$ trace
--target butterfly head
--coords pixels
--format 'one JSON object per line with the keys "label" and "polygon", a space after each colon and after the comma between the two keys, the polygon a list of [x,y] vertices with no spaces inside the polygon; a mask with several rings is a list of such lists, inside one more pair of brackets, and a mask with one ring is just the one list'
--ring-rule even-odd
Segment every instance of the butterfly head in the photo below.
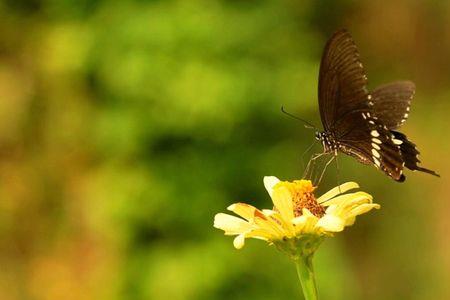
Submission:
{"label": "butterfly head", "polygon": [[338,144],[336,143],[334,139],[329,133],[325,132],[316,131],[315,134],[315,136],[316,140],[320,141],[322,144],[324,148],[325,152],[335,152],[338,148]]}
{"label": "butterfly head", "polygon": [[317,131],[315,133],[315,138],[317,141],[321,141],[323,139],[322,134],[321,132]]}

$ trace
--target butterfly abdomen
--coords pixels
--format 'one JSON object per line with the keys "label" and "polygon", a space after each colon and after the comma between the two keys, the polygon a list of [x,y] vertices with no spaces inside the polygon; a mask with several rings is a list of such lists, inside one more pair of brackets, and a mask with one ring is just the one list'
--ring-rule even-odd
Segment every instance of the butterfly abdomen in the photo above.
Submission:
{"label": "butterfly abdomen", "polygon": [[366,153],[362,153],[362,152],[352,148],[347,147],[347,146],[342,145],[338,148],[341,152],[346,154],[357,159],[360,163],[368,165],[373,163],[372,162],[372,161],[366,157],[368,157],[368,154]]}

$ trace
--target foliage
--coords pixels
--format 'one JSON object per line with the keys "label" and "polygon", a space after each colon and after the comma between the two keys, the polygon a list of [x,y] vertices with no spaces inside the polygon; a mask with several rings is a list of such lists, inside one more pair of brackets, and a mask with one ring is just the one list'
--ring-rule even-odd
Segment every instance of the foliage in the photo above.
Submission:
{"label": "foliage", "polygon": [[[294,268],[282,255],[255,242],[238,253],[232,248],[229,241],[212,228],[213,215],[231,203],[244,200],[258,206],[256,199],[270,201],[261,186],[263,176],[271,174],[286,178],[299,178],[302,172],[300,155],[313,139],[313,134],[280,112],[281,105],[299,116],[319,123],[316,104],[318,63],[325,38],[338,26],[349,25],[365,50],[377,43],[364,34],[367,27],[355,28],[370,6],[346,0],[338,4],[331,1],[206,1],[101,1],[11,0],[0,3],[0,251],[0,299],[293,299],[299,297]],[[440,193],[436,181],[419,174],[411,174],[404,186],[392,183],[372,169],[344,159],[340,176],[347,180],[358,180],[382,205],[382,216],[369,216],[347,238],[327,243],[318,254],[318,283],[323,299],[444,299],[449,272],[438,262],[450,247],[448,241],[442,245],[433,235],[442,225],[428,225],[433,220],[446,220],[434,209],[429,209],[431,197]],[[428,134],[429,127],[445,128],[443,118],[428,119],[424,92],[420,91],[416,110],[413,106],[412,128],[408,130],[428,155],[425,160],[430,167],[438,166],[438,157],[431,157],[439,133]],[[444,100],[449,90],[437,86],[424,91]],[[326,188],[336,184],[332,168],[327,174]],[[408,77],[409,61],[399,66],[401,76]],[[385,63],[385,73],[375,70],[374,78],[384,77],[392,65]],[[449,110],[444,103],[435,116]],[[450,144],[446,142],[441,151],[442,156]],[[450,164],[446,157],[441,169]]]}

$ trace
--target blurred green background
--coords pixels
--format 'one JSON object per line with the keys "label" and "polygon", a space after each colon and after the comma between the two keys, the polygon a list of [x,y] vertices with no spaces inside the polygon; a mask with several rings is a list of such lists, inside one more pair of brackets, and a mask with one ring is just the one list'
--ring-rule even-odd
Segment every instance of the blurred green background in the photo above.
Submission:
{"label": "blurred green background", "polygon": [[[301,299],[294,266],[283,254],[259,241],[249,241],[243,250],[234,250],[231,239],[212,227],[213,216],[238,200],[262,207],[272,207],[261,182],[264,175],[275,175],[285,180],[302,176],[301,154],[313,140],[313,132],[279,112],[282,104],[293,113],[320,125],[316,93],[320,56],[327,38],[338,28],[348,27],[358,45],[372,87],[397,79],[411,79],[418,85],[410,118],[403,129],[420,148],[425,166],[440,171],[442,178],[407,171],[407,182],[398,185],[380,172],[342,156],[340,176],[342,181],[356,180],[383,208],[360,218],[354,227],[324,243],[315,259],[321,299],[450,299],[450,204],[449,157],[450,67],[450,3],[446,1],[386,1],[200,0],[186,1],[28,0],[4,0],[0,2],[0,300],[33,299]],[[320,191],[336,186],[335,166],[329,168]]]}

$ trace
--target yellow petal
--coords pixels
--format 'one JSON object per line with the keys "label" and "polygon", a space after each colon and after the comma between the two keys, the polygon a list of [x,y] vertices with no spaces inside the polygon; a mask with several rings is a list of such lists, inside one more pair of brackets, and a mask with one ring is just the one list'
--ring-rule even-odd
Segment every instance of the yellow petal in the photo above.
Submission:
{"label": "yellow petal", "polygon": [[354,193],[351,195],[354,197],[350,199],[345,202],[343,206],[355,206],[368,203],[372,203],[372,196],[368,194],[363,192],[358,192],[360,193]]}
{"label": "yellow petal", "polygon": [[264,214],[265,215],[268,217],[274,216],[274,215],[278,214],[277,212],[272,210],[266,209],[262,209],[262,211]]}
{"label": "yellow petal", "polygon": [[233,243],[233,244],[236,249],[240,249],[244,246],[245,242],[245,235],[243,234],[241,234],[235,237],[237,238],[234,238]]}
{"label": "yellow petal", "polygon": [[352,226],[355,222],[356,218],[354,217],[348,217],[345,222],[345,226]]}
{"label": "yellow petal", "polygon": [[350,213],[350,211],[362,205],[369,204],[371,204],[371,199],[367,198],[366,196],[362,195],[363,196],[358,196],[341,203],[337,205],[337,209],[335,213],[333,214],[343,214],[345,215]]}
{"label": "yellow petal", "polygon": [[274,221],[278,224],[280,224],[285,221],[281,218],[281,217],[279,212],[277,211],[270,210],[266,209],[263,209],[262,211],[264,215],[268,218],[269,218],[273,221]]}
{"label": "yellow petal", "polygon": [[214,222],[214,227],[225,231],[225,234],[230,235],[240,234],[246,232],[247,232],[253,229],[253,226],[249,223],[242,219],[237,217],[222,213],[219,213],[215,215]]}
{"label": "yellow petal", "polygon": [[271,198],[272,198],[273,188],[279,181],[280,183],[280,181],[277,177],[273,176],[265,176],[263,179],[264,185]]}
{"label": "yellow petal", "polygon": [[327,214],[324,216],[318,221],[316,226],[320,227],[321,228],[326,231],[333,232],[338,232],[343,230],[345,225],[345,221],[341,218],[337,216],[333,215],[329,215]]}
{"label": "yellow petal", "polygon": [[265,232],[264,234],[271,239],[277,239],[283,236],[284,235],[284,231],[282,227],[272,219],[270,217],[266,217],[264,214],[256,212],[254,219],[255,224],[258,226],[261,231]]}
{"label": "yellow petal", "polygon": [[294,217],[293,207],[292,196],[288,189],[284,187],[279,187],[281,188],[277,188],[273,191],[272,200],[274,205],[280,213],[281,216],[285,221],[290,223],[291,221]]}
{"label": "yellow petal", "polygon": [[292,220],[292,223],[296,225],[296,232],[308,233],[312,233],[316,231],[315,228],[318,218],[311,213],[308,209],[304,208],[303,208],[302,212],[302,216],[297,217]]}
{"label": "yellow petal", "polygon": [[233,244],[236,249],[240,249],[244,246],[246,237],[247,238],[253,238],[267,241],[268,240],[273,237],[266,232],[266,231],[258,229],[249,232],[238,235],[233,241]]}
{"label": "yellow petal", "polygon": [[327,201],[340,194],[352,189],[358,188],[359,186],[357,183],[353,182],[348,182],[332,189],[317,199],[318,204],[319,203],[322,203]]}
{"label": "yellow petal", "polygon": [[328,206],[337,204],[341,204],[355,199],[365,199],[364,202],[371,202],[372,198],[372,196],[364,192],[355,192],[357,193],[352,193],[348,194],[340,195],[327,201],[321,204],[324,206]]}
{"label": "yellow petal", "polygon": [[252,220],[255,212],[256,208],[248,204],[244,203],[237,203],[230,205],[227,209],[246,219],[247,220]]}
{"label": "yellow petal", "polygon": [[295,217],[292,221],[293,224],[298,227],[303,227],[306,221],[306,217],[302,215],[302,216]]}
{"label": "yellow petal", "polygon": [[297,217],[292,220],[292,222],[295,226],[294,228],[296,233],[298,234],[304,232],[304,229],[308,219],[307,217],[302,215],[302,216]]}
{"label": "yellow petal", "polygon": [[362,204],[352,209],[348,215],[350,217],[355,217],[355,216],[363,214],[375,208],[375,209],[379,209],[380,207],[380,205],[376,204]]}
{"label": "yellow petal", "polygon": [[254,229],[256,230],[252,230],[252,231],[245,234],[246,238],[253,238],[262,240],[266,240],[266,241],[274,237],[267,232],[267,231],[260,229]]}

